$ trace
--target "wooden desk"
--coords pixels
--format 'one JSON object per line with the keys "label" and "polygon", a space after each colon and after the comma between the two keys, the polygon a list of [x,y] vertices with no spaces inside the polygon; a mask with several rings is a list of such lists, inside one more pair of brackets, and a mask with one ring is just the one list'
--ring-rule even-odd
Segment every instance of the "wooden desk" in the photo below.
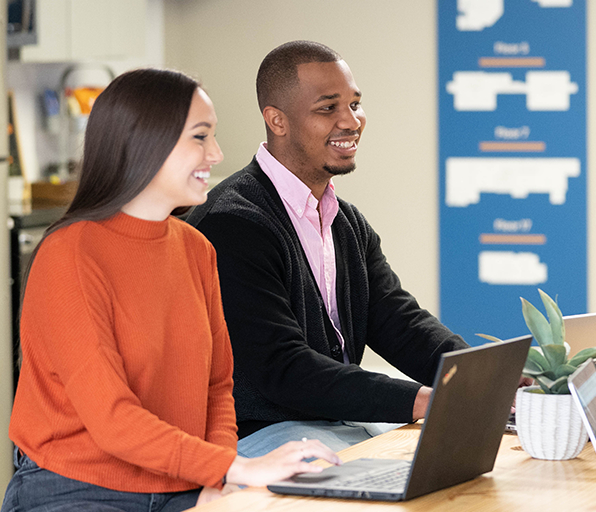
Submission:
{"label": "wooden desk", "polygon": [[[517,511],[530,512],[596,511],[596,453],[589,442],[578,458],[567,461],[544,461],[533,459],[522,450],[517,436],[505,433],[493,471],[470,481],[405,502],[377,502],[320,498],[282,496],[271,493],[264,488],[250,488],[226,496],[216,501],[191,509],[186,512],[257,512],[262,511],[303,512],[373,512],[377,510],[441,512],[506,512]],[[344,450],[340,454],[344,461],[364,457],[412,459],[420,430],[417,424],[392,431]]]}

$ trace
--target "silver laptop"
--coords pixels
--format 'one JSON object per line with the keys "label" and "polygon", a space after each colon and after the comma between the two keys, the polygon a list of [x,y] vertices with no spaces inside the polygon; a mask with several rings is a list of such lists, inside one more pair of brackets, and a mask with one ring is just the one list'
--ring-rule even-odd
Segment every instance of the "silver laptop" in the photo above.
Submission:
{"label": "silver laptop", "polygon": [[595,433],[596,425],[596,365],[593,359],[587,359],[568,379],[568,385],[576,405],[594,448],[596,451],[596,437]]}
{"label": "silver laptop", "polygon": [[[596,347],[596,313],[589,313],[565,316],[563,316],[566,332],[565,340],[570,346],[570,356],[574,355],[586,348]],[[515,413],[512,413],[506,426],[507,431],[513,433],[517,433],[517,429],[515,421]]]}
{"label": "silver laptop", "polygon": [[586,348],[596,347],[596,313],[583,314],[568,316],[564,316],[564,321],[566,333],[565,339],[571,348],[571,355],[574,355],[578,352]]}
{"label": "silver laptop", "polygon": [[270,485],[268,489],[277,493],[285,494],[392,501],[406,500],[469,480],[492,470],[532,338],[524,337],[443,354],[435,378],[431,400],[414,457],[412,461],[381,459],[360,459],[325,469],[322,473],[297,475],[290,479]]}

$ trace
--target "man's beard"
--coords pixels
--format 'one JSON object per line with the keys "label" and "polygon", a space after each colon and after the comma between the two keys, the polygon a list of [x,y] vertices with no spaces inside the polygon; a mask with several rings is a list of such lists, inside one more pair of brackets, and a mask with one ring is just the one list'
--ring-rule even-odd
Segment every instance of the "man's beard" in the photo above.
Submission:
{"label": "man's beard", "polygon": [[356,167],[356,163],[352,163],[345,166],[333,166],[326,164],[323,165],[323,169],[329,173],[335,176],[345,175],[350,173],[354,171]]}

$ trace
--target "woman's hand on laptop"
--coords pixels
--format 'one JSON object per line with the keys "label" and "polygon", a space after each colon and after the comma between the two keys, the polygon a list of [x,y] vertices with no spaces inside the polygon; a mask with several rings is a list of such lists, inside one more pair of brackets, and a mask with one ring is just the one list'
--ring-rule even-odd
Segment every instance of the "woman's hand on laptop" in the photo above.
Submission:
{"label": "woman's hand on laptop", "polygon": [[317,473],[322,471],[322,467],[305,462],[304,459],[319,458],[335,465],[341,465],[341,460],[333,451],[318,440],[306,440],[300,441],[294,441],[287,443],[263,456],[251,459],[237,456],[228,471],[226,481],[230,483],[253,486],[265,486],[271,483],[288,478],[299,473]]}

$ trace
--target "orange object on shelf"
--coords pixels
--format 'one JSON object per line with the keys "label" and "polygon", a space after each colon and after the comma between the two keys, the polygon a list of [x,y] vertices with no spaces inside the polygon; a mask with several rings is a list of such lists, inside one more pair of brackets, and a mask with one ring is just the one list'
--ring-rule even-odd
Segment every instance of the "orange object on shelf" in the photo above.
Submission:
{"label": "orange object on shelf", "polygon": [[85,115],[89,115],[90,112],[96,99],[99,95],[104,89],[103,87],[79,87],[68,90],[76,100],[80,109],[80,114]]}

